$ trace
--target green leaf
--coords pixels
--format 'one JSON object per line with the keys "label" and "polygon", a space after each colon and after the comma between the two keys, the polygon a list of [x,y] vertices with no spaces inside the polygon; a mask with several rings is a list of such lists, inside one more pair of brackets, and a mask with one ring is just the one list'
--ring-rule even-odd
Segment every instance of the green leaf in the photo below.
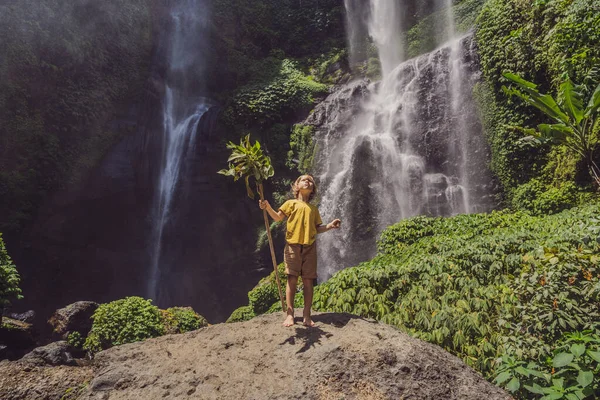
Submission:
{"label": "green leaf", "polygon": [[556,379],[552,379],[553,386],[556,388],[563,389],[564,387],[564,378],[558,378]]}
{"label": "green leaf", "polygon": [[509,89],[503,86],[502,89],[508,96],[516,95],[529,104],[539,109],[550,117],[560,122],[567,124],[569,123],[569,118],[560,108],[552,96],[544,94],[540,94],[537,90],[537,86],[534,84],[521,78],[514,74],[506,73],[502,74],[525,91],[523,92],[513,89]]}
{"label": "green leaf", "polygon": [[593,382],[594,375],[592,371],[580,371],[577,378],[577,382],[579,383],[581,387],[585,387],[589,385]]}
{"label": "green leaf", "polygon": [[577,356],[581,356],[585,352],[586,348],[584,344],[574,344],[570,347],[570,351],[573,355]]}
{"label": "green leaf", "polygon": [[520,382],[518,378],[514,377],[513,377],[506,386],[506,389],[510,391],[510,392],[514,392],[518,390],[520,387]]}
{"label": "green leaf", "polygon": [[586,108],[584,117],[587,118],[594,114],[600,107],[600,83],[596,88],[592,95]]}
{"label": "green leaf", "polygon": [[518,366],[520,367],[515,368],[515,372],[516,372],[524,376],[529,377],[529,371],[523,367],[522,366]]}
{"label": "green leaf", "polygon": [[533,89],[537,89],[537,85],[524,79],[519,76],[518,75],[507,72],[506,72],[502,74],[504,77],[521,86]]}
{"label": "green leaf", "polygon": [[597,351],[587,350],[586,354],[596,361],[596,362],[600,362],[600,351]]}
{"label": "green leaf", "polygon": [[575,86],[570,79],[568,79],[560,85],[558,96],[558,104],[572,119],[576,124],[580,123],[584,116],[583,103],[581,93],[577,91]]}
{"label": "green leaf", "polygon": [[558,353],[554,358],[552,363],[553,367],[558,368],[568,365],[573,359],[575,355],[568,353]]}
{"label": "green leaf", "polygon": [[531,393],[538,394],[545,394],[545,392],[543,391],[541,386],[535,383],[531,386],[527,385],[522,386]]}
{"label": "green leaf", "polygon": [[505,371],[501,373],[494,379],[495,383],[499,385],[503,383],[509,379],[512,375],[509,371]]}
{"label": "green leaf", "polygon": [[563,398],[563,394],[562,393],[558,393],[554,392],[556,393],[551,393],[541,398],[540,400],[557,400]]}

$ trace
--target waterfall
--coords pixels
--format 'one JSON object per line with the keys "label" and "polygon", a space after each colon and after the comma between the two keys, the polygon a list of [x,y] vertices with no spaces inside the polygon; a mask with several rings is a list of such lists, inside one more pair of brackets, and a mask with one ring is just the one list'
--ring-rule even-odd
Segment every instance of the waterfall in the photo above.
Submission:
{"label": "waterfall", "polygon": [[[382,80],[376,83],[354,82],[348,90],[339,90],[319,105],[307,122],[317,127],[315,138],[318,151],[315,168],[321,187],[320,209],[325,220],[341,218],[346,228],[334,235],[324,235],[319,241],[319,254],[325,279],[338,270],[373,257],[376,251],[375,240],[386,227],[402,219],[421,214],[444,216],[488,210],[490,206],[489,195],[490,174],[487,169],[487,149],[471,94],[473,86],[480,77],[471,35],[456,37],[452,14],[441,21],[447,25],[448,41],[432,52],[404,62],[398,1],[370,0],[368,32],[377,48],[382,67]],[[450,14],[450,0],[443,0]],[[348,22],[361,20],[354,15]]]}
{"label": "waterfall", "polygon": [[165,43],[167,67],[166,80],[163,103],[163,129],[162,154],[152,217],[153,231],[151,235],[151,251],[150,272],[148,282],[148,297],[160,304],[169,303],[168,289],[162,285],[165,276],[169,274],[170,265],[163,255],[163,246],[166,234],[172,230],[166,229],[175,211],[174,206],[178,187],[185,162],[194,153],[199,122],[211,105],[208,99],[201,97],[202,87],[202,77],[204,38],[203,32],[206,28],[208,11],[204,0],[180,0],[173,2],[170,12],[170,32]]}

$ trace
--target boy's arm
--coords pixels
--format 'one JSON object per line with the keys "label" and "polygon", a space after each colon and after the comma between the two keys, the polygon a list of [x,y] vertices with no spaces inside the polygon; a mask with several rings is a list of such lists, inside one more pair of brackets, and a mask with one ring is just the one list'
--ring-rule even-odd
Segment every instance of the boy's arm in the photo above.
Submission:
{"label": "boy's arm", "polygon": [[282,221],[286,218],[286,215],[280,210],[276,212],[270,205],[268,201],[266,200],[263,201],[259,200],[259,207],[264,210],[265,209],[272,219],[277,222]]}
{"label": "boy's arm", "polygon": [[317,228],[317,233],[323,233],[328,231],[332,229],[338,229],[340,228],[341,220],[339,219],[334,219],[333,221],[326,225],[318,225]]}

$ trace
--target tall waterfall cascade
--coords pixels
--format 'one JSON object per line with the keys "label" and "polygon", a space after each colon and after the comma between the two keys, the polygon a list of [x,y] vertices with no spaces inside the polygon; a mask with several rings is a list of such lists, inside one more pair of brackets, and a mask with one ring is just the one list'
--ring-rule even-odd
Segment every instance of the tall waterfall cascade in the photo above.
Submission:
{"label": "tall waterfall cascade", "polygon": [[203,33],[207,27],[208,10],[204,0],[180,0],[172,2],[170,13],[170,31],[163,45],[166,49],[167,67],[163,104],[163,122],[162,155],[160,161],[160,171],[156,188],[153,213],[151,217],[153,229],[150,241],[150,272],[148,282],[148,297],[160,304],[169,303],[169,292],[163,283],[165,276],[169,274],[170,265],[169,260],[164,258],[163,245],[174,210],[177,191],[186,160],[190,158],[196,146],[197,133],[201,119],[211,106],[210,101],[201,96],[202,88],[199,84],[202,80],[203,52]]}
{"label": "tall waterfall cascade", "polygon": [[446,216],[487,211],[493,206],[491,176],[487,167],[489,154],[471,92],[480,75],[473,39],[470,34],[459,36],[455,34],[450,0],[444,0],[440,7],[448,10],[447,17],[439,22],[444,23],[449,40],[430,53],[408,60],[404,59],[401,19],[401,1],[370,0],[369,5],[351,0],[346,0],[351,62],[360,58],[358,42],[360,32],[367,32],[377,47],[383,76],[380,82],[355,81],[338,89],[319,105],[306,122],[316,127],[315,137],[317,152],[315,167],[321,190],[320,209],[324,219],[341,218],[343,229],[337,234],[322,235],[319,239],[319,257],[324,279],[341,269],[372,258],[376,252],[376,239],[385,228],[403,219],[418,215]]}

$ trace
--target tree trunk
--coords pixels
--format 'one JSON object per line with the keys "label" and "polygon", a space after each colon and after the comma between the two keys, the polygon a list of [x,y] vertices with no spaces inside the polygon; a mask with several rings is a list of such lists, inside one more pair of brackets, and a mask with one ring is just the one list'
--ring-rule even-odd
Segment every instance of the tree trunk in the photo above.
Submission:
{"label": "tree trunk", "polygon": [[[282,311],[287,313],[287,309],[283,295],[277,267],[276,257],[275,254],[272,237],[266,209],[263,209],[263,214],[264,218],[265,226],[267,233],[268,239],[271,255],[276,281],[281,302],[282,306]],[[258,186],[258,190],[259,194],[261,200],[264,200],[263,191],[263,186],[261,182]]]}

